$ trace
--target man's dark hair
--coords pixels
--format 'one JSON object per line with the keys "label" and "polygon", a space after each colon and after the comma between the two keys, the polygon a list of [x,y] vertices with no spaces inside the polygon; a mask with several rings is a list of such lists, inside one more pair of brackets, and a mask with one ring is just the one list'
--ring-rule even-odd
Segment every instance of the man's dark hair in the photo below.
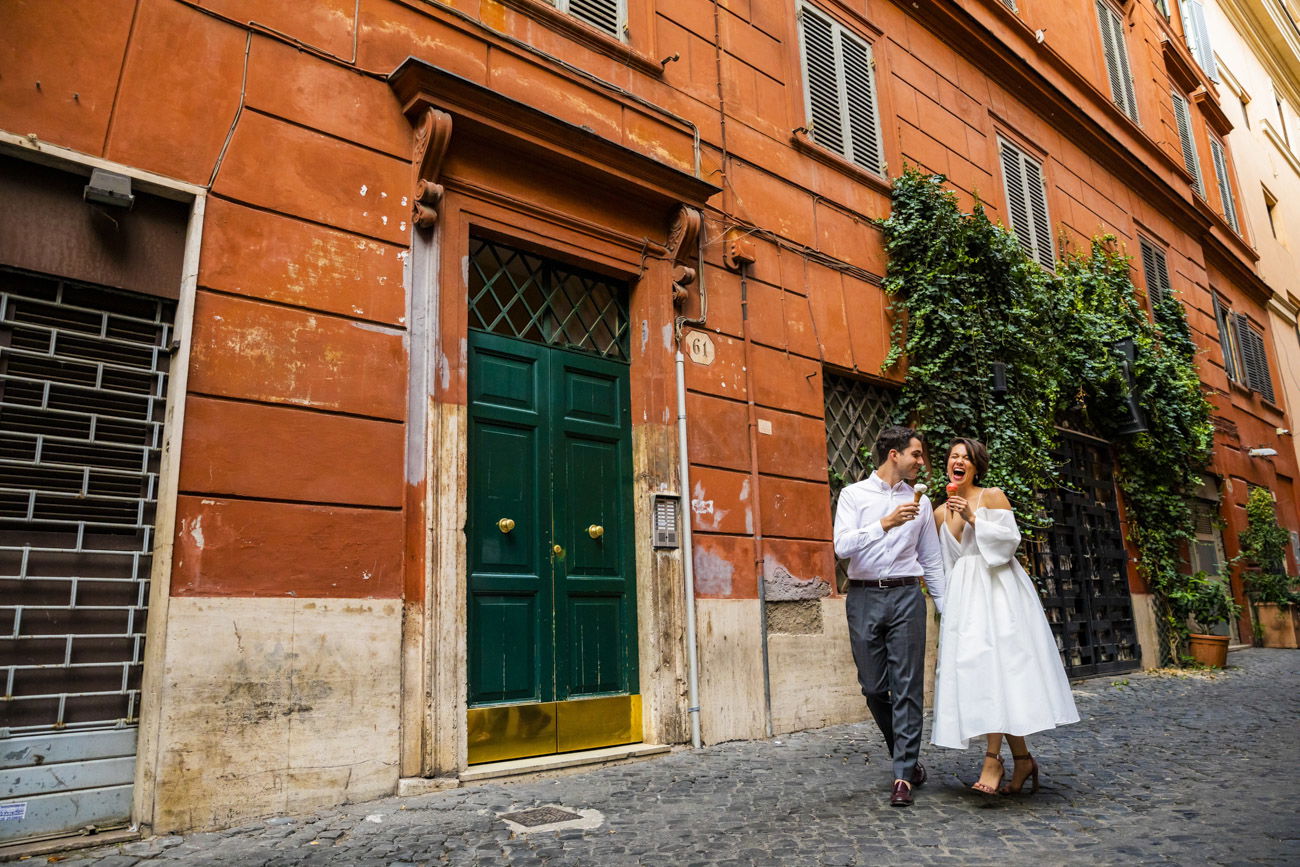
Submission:
{"label": "man's dark hair", "polygon": [[886,461],[890,452],[895,451],[903,452],[913,438],[922,439],[919,433],[912,428],[896,425],[890,425],[882,429],[875,440],[872,450],[877,466],[883,465]]}

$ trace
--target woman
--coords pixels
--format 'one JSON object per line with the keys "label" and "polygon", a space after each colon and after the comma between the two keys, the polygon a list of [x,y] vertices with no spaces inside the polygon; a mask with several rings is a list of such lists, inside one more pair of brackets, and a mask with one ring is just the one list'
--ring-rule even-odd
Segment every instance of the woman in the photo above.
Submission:
{"label": "woman", "polygon": [[[947,467],[951,494],[945,505],[935,511],[945,569],[949,577],[941,627],[932,734],[933,745],[965,750],[969,738],[986,734],[987,748],[979,779],[971,788],[988,795],[1021,792],[1027,780],[1032,780],[1031,793],[1038,790],[1038,767],[1025,742],[1026,735],[1079,720],[1055,640],[1032,582],[1014,556],[1021,539],[1009,501],[1000,489],[979,487],[990,461],[986,448],[977,439],[955,438],[948,448]],[[1001,785],[1005,769],[999,753],[1005,735],[1015,762],[1010,782]]]}

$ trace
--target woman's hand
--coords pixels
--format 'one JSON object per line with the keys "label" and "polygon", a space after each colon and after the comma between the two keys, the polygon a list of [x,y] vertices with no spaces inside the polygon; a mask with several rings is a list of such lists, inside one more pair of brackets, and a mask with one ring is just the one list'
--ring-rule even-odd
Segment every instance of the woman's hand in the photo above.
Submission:
{"label": "woman's hand", "polygon": [[954,495],[949,497],[945,504],[951,513],[959,514],[967,524],[973,524],[975,519],[974,515],[966,499],[958,495]]}

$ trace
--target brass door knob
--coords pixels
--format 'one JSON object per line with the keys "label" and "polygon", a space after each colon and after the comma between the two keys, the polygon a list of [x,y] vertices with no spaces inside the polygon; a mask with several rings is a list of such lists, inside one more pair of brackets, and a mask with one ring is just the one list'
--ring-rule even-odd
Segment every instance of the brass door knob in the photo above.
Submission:
{"label": "brass door knob", "polygon": [[592,524],[587,529],[588,535],[593,539],[598,539],[602,537],[605,531],[602,525]]}
{"label": "brass door knob", "polygon": [[555,544],[552,549],[554,554],[558,556],[562,555],[564,553],[561,545]]}
{"label": "brass door knob", "polygon": [[501,518],[496,525],[502,534],[509,534],[515,527],[515,523],[512,519],[506,518]]}

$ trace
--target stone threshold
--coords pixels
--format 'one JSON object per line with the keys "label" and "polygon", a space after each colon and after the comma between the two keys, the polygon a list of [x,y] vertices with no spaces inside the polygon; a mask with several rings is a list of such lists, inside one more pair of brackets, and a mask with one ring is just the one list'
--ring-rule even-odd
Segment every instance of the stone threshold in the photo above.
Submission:
{"label": "stone threshold", "polygon": [[[0,862],[19,861],[27,860],[38,856],[62,853],[86,848],[90,848],[134,841],[142,838],[140,830],[122,829],[91,834],[81,834],[41,839],[41,840],[0,845]],[[64,859],[51,857],[48,861],[59,861]]]}
{"label": "stone threshold", "polygon": [[471,766],[458,775],[459,782],[463,784],[501,778],[540,774],[574,768],[587,768],[642,759],[671,752],[672,747],[668,745],[632,744],[577,752],[526,758]]}

